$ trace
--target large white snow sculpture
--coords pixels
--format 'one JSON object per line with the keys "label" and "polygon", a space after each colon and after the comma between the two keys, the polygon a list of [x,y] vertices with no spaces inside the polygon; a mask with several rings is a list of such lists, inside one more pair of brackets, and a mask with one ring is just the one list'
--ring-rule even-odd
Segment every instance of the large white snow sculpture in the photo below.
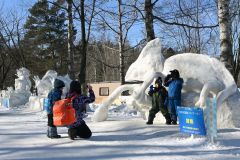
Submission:
{"label": "large white snow sculpture", "polygon": [[65,88],[64,86],[62,97],[64,98],[66,94],[69,90],[70,86],[70,82],[72,81],[69,77],[68,75],[62,76],[58,76],[58,74],[56,71],[52,70],[48,70],[41,80],[38,76],[34,76],[35,88],[37,88],[37,91],[38,95],[36,96],[31,96],[27,105],[28,107],[33,109],[34,110],[43,110],[43,99],[47,97],[51,89],[53,89],[54,85],[54,81],[55,79],[59,79],[63,81],[65,84]]}
{"label": "large white snow sculpture", "polygon": [[92,119],[94,121],[102,121],[107,119],[107,113],[108,107],[116,97],[120,95],[124,90],[132,90],[131,101],[132,105],[133,105],[141,110],[145,107],[145,108],[149,109],[151,105],[151,98],[146,94],[146,90],[156,77],[160,76],[164,78],[172,69],[178,69],[181,76],[184,80],[182,103],[185,106],[197,106],[204,107],[206,98],[215,96],[217,98],[218,118],[218,127],[223,128],[227,127],[240,126],[240,94],[232,76],[222,63],[217,59],[204,55],[189,53],[185,53],[173,56],[165,60],[164,59],[161,53],[160,40],[156,39],[147,44],[137,59],[129,68],[124,79],[127,81],[145,81],[141,84],[132,84],[123,85],[116,89],[109,97],[95,112]]}
{"label": "large white snow sculpture", "polygon": [[48,70],[44,76],[43,76],[41,80],[38,76],[34,76],[35,88],[37,88],[37,90],[38,96],[45,97],[47,97],[47,95],[52,88],[53,88],[53,84],[55,79],[57,76],[57,72],[52,70]]}
{"label": "large white snow sculpture", "polygon": [[65,86],[63,92],[63,97],[68,92],[70,85],[71,80],[68,75],[62,76],[58,76],[58,73],[56,71],[52,70],[48,70],[41,80],[40,79],[38,76],[34,76],[35,86],[37,89],[38,95],[43,97],[47,97],[48,94],[51,89],[53,89],[54,81],[55,79],[59,79],[63,81],[65,84]]}
{"label": "large white snow sculpture", "polygon": [[16,79],[15,80],[15,89],[14,91],[12,87],[8,87],[8,90],[4,92],[3,97],[9,99],[9,106],[12,107],[16,107],[22,105],[23,105],[28,102],[28,98],[29,98],[31,94],[30,90],[31,86],[31,82],[29,78],[30,74],[30,71],[27,69],[23,67],[21,68],[16,70],[17,72],[17,74],[15,74],[19,77]]}

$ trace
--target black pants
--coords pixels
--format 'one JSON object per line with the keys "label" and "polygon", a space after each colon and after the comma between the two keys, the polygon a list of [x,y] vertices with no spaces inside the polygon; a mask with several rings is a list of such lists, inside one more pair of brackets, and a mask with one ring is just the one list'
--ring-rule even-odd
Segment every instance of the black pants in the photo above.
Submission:
{"label": "black pants", "polygon": [[53,114],[47,114],[48,118],[48,126],[51,127],[56,127],[53,123]]}
{"label": "black pants", "polygon": [[49,114],[47,115],[48,117],[48,123],[47,136],[50,138],[54,138],[58,136],[57,132],[57,128],[53,123],[53,114]]}
{"label": "black pants", "polygon": [[168,116],[168,114],[169,114],[166,106],[163,106],[159,107],[161,106],[155,107],[157,106],[152,106],[152,107],[149,112],[149,118],[153,120],[154,119],[156,114],[160,111],[162,112],[160,113],[162,113],[164,117]]}
{"label": "black pants", "polygon": [[79,126],[74,128],[70,128],[68,131],[68,133],[74,137],[78,137],[77,136],[81,138],[87,139],[91,137],[92,135],[92,133],[88,126],[84,123]]}

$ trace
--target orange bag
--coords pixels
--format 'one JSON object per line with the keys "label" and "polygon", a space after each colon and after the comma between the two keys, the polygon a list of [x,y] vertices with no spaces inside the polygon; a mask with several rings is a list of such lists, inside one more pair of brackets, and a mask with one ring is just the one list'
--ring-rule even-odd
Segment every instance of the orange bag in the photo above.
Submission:
{"label": "orange bag", "polygon": [[68,98],[60,100],[55,102],[53,106],[53,122],[55,126],[64,126],[72,124],[76,121],[75,114],[75,110],[72,105],[72,100],[76,97],[71,97],[73,98]]}

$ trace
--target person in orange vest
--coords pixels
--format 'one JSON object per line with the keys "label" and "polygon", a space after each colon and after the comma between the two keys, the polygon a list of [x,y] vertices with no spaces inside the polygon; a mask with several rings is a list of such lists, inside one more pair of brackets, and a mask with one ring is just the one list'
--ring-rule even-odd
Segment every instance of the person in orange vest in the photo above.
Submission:
{"label": "person in orange vest", "polygon": [[53,106],[56,101],[61,100],[61,96],[63,91],[63,89],[65,86],[64,82],[58,79],[55,79],[54,84],[54,88],[50,91],[48,95],[49,105],[46,109],[47,111],[48,122],[47,137],[52,138],[61,138],[61,136],[57,134],[57,129],[55,125],[53,123]]}
{"label": "person in orange vest", "polygon": [[83,118],[85,118],[86,106],[89,103],[91,103],[95,101],[95,95],[90,85],[86,86],[88,87],[89,96],[86,96],[82,95],[81,90],[81,86],[79,82],[77,81],[73,81],[70,83],[70,87],[69,94],[68,92],[66,98],[70,98],[74,97],[72,101],[73,105],[73,107],[75,110],[76,118],[76,122],[68,126],[68,134],[69,138],[73,140],[78,137],[87,139],[91,137],[92,133]]}

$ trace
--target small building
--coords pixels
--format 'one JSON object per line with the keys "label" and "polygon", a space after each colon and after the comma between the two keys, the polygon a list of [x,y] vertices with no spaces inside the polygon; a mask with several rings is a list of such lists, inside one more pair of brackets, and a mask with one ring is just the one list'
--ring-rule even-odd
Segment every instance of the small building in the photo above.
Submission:
{"label": "small building", "polygon": [[[96,104],[100,104],[101,103],[108,98],[108,97],[117,87],[121,86],[121,83],[118,81],[108,81],[104,82],[100,82],[90,83],[90,85],[91,85],[96,97],[95,102]],[[113,102],[116,104],[117,104],[121,103],[119,99],[117,99]]]}

